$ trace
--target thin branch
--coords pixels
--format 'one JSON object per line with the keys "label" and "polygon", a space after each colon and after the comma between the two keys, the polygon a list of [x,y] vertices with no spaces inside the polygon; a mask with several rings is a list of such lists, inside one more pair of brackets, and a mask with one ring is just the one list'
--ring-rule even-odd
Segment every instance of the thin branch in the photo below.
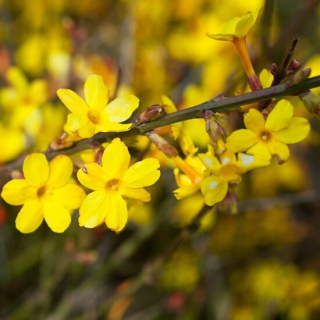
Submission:
{"label": "thin branch", "polygon": [[[49,160],[60,154],[70,155],[83,150],[90,149],[95,142],[101,143],[112,140],[116,137],[124,138],[129,136],[142,135],[151,130],[175,123],[192,119],[202,118],[202,110],[211,110],[217,112],[226,112],[237,108],[241,106],[274,98],[286,96],[293,96],[310,89],[315,88],[320,86],[320,76],[314,77],[295,85],[289,85],[285,83],[261,90],[244,94],[237,96],[223,99],[217,101],[213,99],[198,105],[169,114],[163,116],[155,120],[140,124],[136,127],[132,128],[128,131],[119,133],[115,132],[105,133],[99,133],[90,138],[76,142],[70,147],[58,150],[48,149],[45,154]],[[24,156],[0,168],[0,175],[5,176],[9,176],[12,170],[16,169],[22,166],[25,156]]]}
{"label": "thin branch", "polygon": [[[281,63],[281,64],[276,73],[274,76],[273,83],[272,81],[271,87],[275,86],[280,84],[281,82],[285,77],[285,73],[292,57],[296,46],[298,41],[298,39],[296,38],[294,38],[291,43],[289,48]],[[261,105],[261,109],[262,109],[266,108],[269,104],[271,100],[271,99],[264,101]]]}

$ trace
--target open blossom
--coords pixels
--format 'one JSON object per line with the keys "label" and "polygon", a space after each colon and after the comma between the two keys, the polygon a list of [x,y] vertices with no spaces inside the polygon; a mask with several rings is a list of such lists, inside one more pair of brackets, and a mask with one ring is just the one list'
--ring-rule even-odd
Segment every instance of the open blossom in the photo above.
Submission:
{"label": "open blossom", "polygon": [[44,219],[53,232],[62,233],[67,229],[71,222],[71,212],[75,209],[79,208],[85,196],[84,190],[79,186],[69,182],[73,169],[73,164],[69,157],[62,155],[55,157],[49,164],[44,154],[39,153],[35,153],[26,157],[23,166],[23,171],[25,179],[15,179],[8,182],[4,187],[1,194],[2,198],[8,203],[12,205],[23,205],[16,219],[16,228],[23,233],[30,233],[36,230],[40,225]]}
{"label": "open blossom", "polygon": [[205,203],[210,206],[212,206],[224,199],[227,194],[229,183],[237,183],[241,182],[241,174],[256,168],[266,166],[271,163],[267,160],[260,160],[251,155],[240,153],[236,156],[232,151],[227,149],[220,156],[220,160],[216,157],[209,153],[205,154],[199,154],[199,156],[205,166],[210,173],[210,175],[204,179],[201,185],[201,191],[205,198]]}
{"label": "open blossom", "polygon": [[272,155],[276,155],[279,159],[280,162],[286,162],[290,155],[290,151],[286,144],[291,144],[299,142],[306,138],[310,130],[310,126],[308,120],[301,117],[293,117],[293,107],[289,101],[283,99],[278,102],[265,121],[263,116],[259,111],[252,109],[245,115],[244,120],[247,129],[241,129],[233,132],[227,139],[227,147],[231,149],[235,152],[241,152],[245,151],[261,159],[270,160]]}
{"label": "open blossom", "polygon": [[68,116],[67,127],[69,131],[78,133],[80,137],[85,138],[91,137],[98,132],[121,132],[129,130],[132,124],[120,124],[120,122],[126,121],[138,107],[139,103],[139,99],[132,94],[128,94],[118,98],[108,103],[109,97],[109,91],[101,76],[97,75],[90,75],[86,81],[84,87],[85,100],[81,98],[78,94],[68,89],[59,89],[57,93],[60,99],[64,104],[72,113]]}
{"label": "open blossom", "polygon": [[136,199],[145,202],[149,202],[152,196],[143,188],[153,184],[160,178],[159,163],[157,159],[150,158],[140,161],[129,167],[130,159],[130,155],[126,146],[118,137],[107,146],[102,156],[102,166],[96,163],[87,163],[83,168],[78,171],[78,180],[85,186],[93,191],[85,199],[80,209],[79,225],[89,228],[93,228],[105,222],[108,227],[117,232],[121,231],[127,223],[128,215],[126,202],[124,198]]}

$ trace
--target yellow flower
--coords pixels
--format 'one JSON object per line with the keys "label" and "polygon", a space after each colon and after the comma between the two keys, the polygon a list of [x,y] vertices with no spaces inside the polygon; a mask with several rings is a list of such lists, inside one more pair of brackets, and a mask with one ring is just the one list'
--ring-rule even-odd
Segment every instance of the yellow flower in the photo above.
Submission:
{"label": "yellow flower", "polygon": [[256,168],[269,165],[269,161],[265,160],[260,160],[251,155],[240,153],[238,155],[238,160],[232,151],[227,149],[220,156],[220,160],[211,154],[199,154],[199,157],[202,161],[211,175],[203,180],[201,187],[202,194],[204,195],[206,205],[212,206],[224,199],[227,194],[229,183],[237,183],[241,182],[241,174],[253,169]]}
{"label": "yellow flower", "polygon": [[232,41],[237,49],[241,59],[248,78],[248,82],[250,87],[253,91],[262,89],[261,83],[258,78],[252,65],[250,57],[248,53],[246,42],[246,37],[249,32],[255,23],[258,16],[261,10],[261,8],[251,13],[250,11],[244,16],[234,18],[225,23],[222,27],[222,32],[218,34],[207,34],[207,36],[215,40]]}
{"label": "yellow flower", "polygon": [[231,149],[235,152],[248,151],[246,152],[262,159],[270,160],[272,155],[276,155],[279,159],[279,162],[286,162],[290,155],[290,151],[286,144],[292,144],[302,141],[308,134],[310,130],[310,126],[308,120],[300,117],[293,117],[293,107],[289,101],[283,99],[276,104],[275,108],[271,111],[266,120],[260,112],[254,109],[250,109],[249,113],[245,114],[244,121],[247,129],[241,129],[234,132],[227,138],[227,147]]}
{"label": "yellow flower", "polygon": [[23,233],[30,233],[36,230],[40,225],[44,219],[53,232],[62,233],[67,229],[71,222],[70,211],[78,208],[86,195],[81,187],[72,183],[68,183],[73,170],[73,164],[69,157],[62,155],[55,157],[49,164],[44,154],[35,153],[26,157],[23,166],[23,172],[26,179],[15,179],[10,181],[4,186],[1,196],[8,203],[12,205],[23,205],[16,219],[16,226],[19,231]]}
{"label": "yellow flower", "polygon": [[10,125],[14,127],[23,129],[31,135],[35,135],[38,131],[38,128],[41,123],[41,114],[38,109],[47,99],[47,84],[45,80],[38,79],[29,83],[26,77],[18,67],[12,67],[8,69],[6,76],[11,86],[3,88],[0,92],[0,102],[6,112],[10,113]]}
{"label": "yellow flower", "polygon": [[137,108],[139,104],[139,99],[133,95],[128,94],[118,98],[109,103],[109,91],[101,76],[97,75],[90,75],[85,83],[84,88],[85,101],[76,93],[68,89],[59,89],[57,93],[60,99],[72,113],[68,116],[67,125],[68,130],[72,132],[78,132],[79,136],[83,138],[87,138],[91,137],[98,132],[120,132],[129,130],[132,124],[121,124],[118,122],[122,122],[128,119]]}
{"label": "yellow flower", "polygon": [[[179,200],[194,194],[199,191],[203,178],[205,168],[203,164],[197,156],[189,156],[184,160],[179,157],[174,158],[174,160],[179,167],[174,169],[174,174],[176,183],[179,188],[173,191],[174,196]],[[179,168],[185,173],[185,174],[180,173]]]}
{"label": "yellow flower", "polygon": [[235,17],[227,22],[222,26],[222,32],[217,34],[207,34],[207,36],[216,40],[230,41],[234,41],[236,39],[245,38],[255,23],[258,16],[261,10],[261,8],[253,12],[249,12],[245,15],[240,17]]}
{"label": "yellow flower", "polygon": [[81,183],[88,188],[95,191],[87,196],[80,209],[79,225],[89,228],[93,228],[105,222],[108,228],[117,232],[121,231],[126,224],[128,216],[127,211],[127,205],[124,198],[136,199],[145,202],[150,201],[151,197],[149,193],[143,188],[153,184],[160,178],[160,173],[158,169],[160,165],[158,160],[151,158],[140,161],[136,163],[129,168],[130,159],[130,155],[126,146],[118,137],[108,145],[103,154],[102,159],[102,166],[96,163],[88,163],[83,168],[78,171],[78,178]]}

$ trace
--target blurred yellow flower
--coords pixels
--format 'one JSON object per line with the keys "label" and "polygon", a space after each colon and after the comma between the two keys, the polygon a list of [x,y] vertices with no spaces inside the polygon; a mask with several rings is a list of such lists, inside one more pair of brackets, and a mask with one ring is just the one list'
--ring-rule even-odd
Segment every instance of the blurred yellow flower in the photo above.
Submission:
{"label": "blurred yellow flower", "polygon": [[118,122],[122,122],[128,119],[137,108],[139,104],[139,99],[133,95],[128,94],[118,98],[109,103],[109,91],[101,76],[97,75],[90,75],[86,81],[84,87],[85,101],[76,93],[68,89],[59,89],[57,93],[60,99],[64,104],[72,113],[68,116],[67,125],[68,130],[72,132],[78,132],[79,136],[83,138],[87,138],[91,137],[98,132],[120,132],[129,130],[132,124],[121,124]]}
{"label": "blurred yellow flower", "polygon": [[65,231],[69,226],[71,222],[71,216],[70,211],[78,208],[85,197],[85,193],[81,187],[69,182],[73,169],[73,164],[69,157],[62,155],[55,157],[49,164],[44,154],[35,153],[26,157],[23,166],[23,172],[26,179],[15,179],[8,182],[4,187],[1,194],[2,198],[8,203],[12,205],[23,205],[16,219],[16,226],[19,231],[23,233],[30,233],[36,230],[40,225],[44,219],[53,232],[61,233]]}
{"label": "blurred yellow flower", "polygon": [[152,196],[143,188],[153,184],[159,179],[160,173],[158,169],[160,165],[158,160],[151,158],[140,161],[136,163],[129,168],[130,159],[130,155],[126,146],[119,138],[115,138],[106,148],[102,157],[102,166],[96,163],[88,163],[83,168],[78,171],[78,179],[84,186],[94,191],[87,196],[80,209],[79,225],[89,228],[93,228],[105,222],[108,227],[117,232],[121,231],[127,223],[128,216],[126,201],[122,198],[127,198],[136,199],[145,202],[149,202]]}
{"label": "blurred yellow flower", "polygon": [[210,206],[212,206],[224,199],[227,194],[229,183],[237,183],[241,182],[241,174],[253,169],[269,165],[269,160],[260,160],[251,155],[240,153],[238,155],[238,159],[232,151],[227,149],[220,156],[220,160],[211,154],[199,154],[199,157],[208,170],[211,174],[209,177],[205,178],[201,186],[201,191],[205,198],[205,203]]}
{"label": "blurred yellow flower", "polygon": [[262,114],[255,109],[251,109],[244,117],[244,121],[247,129],[241,129],[233,132],[227,139],[227,148],[231,149],[235,152],[247,151],[247,153],[251,154],[258,158],[263,159],[270,160],[272,155],[276,155],[280,162],[286,162],[291,154],[287,145],[302,141],[309,134],[310,128],[308,120],[301,117],[293,117],[293,107],[289,101],[283,99],[278,102],[273,110],[271,111],[266,120]]}

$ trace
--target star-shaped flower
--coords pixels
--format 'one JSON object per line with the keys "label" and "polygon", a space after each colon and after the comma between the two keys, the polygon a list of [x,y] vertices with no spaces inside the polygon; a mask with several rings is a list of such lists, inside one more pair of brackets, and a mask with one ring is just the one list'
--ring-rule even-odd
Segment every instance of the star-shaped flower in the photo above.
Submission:
{"label": "star-shaped flower", "polygon": [[143,188],[153,184],[159,179],[160,173],[158,169],[160,167],[158,159],[149,158],[140,161],[129,167],[130,159],[130,155],[126,146],[118,137],[108,145],[103,154],[102,159],[102,166],[96,163],[88,163],[83,168],[78,171],[78,178],[81,183],[88,188],[95,191],[87,196],[80,209],[79,225],[89,228],[93,228],[105,222],[108,227],[117,232],[121,231],[126,224],[128,216],[125,198],[136,199],[145,202],[149,202],[152,196]]}
{"label": "star-shaped flower", "polygon": [[57,93],[60,99],[72,113],[68,116],[67,125],[67,129],[72,132],[78,132],[79,136],[83,138],[88,138],[99,132],[120,132],[129,130],[132,124],[120,124],[120,122],[126,121],[138,107],[139,103],[139,99],[132,94],[128,94],[118,98],[108,103],[109,97],[109,91],[101,76],[97,75],[90,75],[85,83],[84,90],[85,100],[71,90],[67,89],[59,89]]}
{"label": "star-shaped flower", "polygon": [[262,114],[257,109],[250,109],[248,113],[244,116],[244,121],[247,129],[241,129],[233,132],[227,139],[227,147],[231,149],[235,152],[241,152],[245,151],[250,154],[254,155],[258,158],[263,159],[270,160],[272,155],[276,155],[279,159],[279,162],[286,162],[290,155],[290,151],[286,144],[291,144],[299,142],[306,138],[310,131],[310,126],[307,119],[300,117],[293,117],[293,107],[289,101],[283,99],[278,102],[265,121]]}
{"label": "star-shaped flower", "polygon": [[260,160],[251,155],[240,153],[236,156],[232,151],[227,149],[220,156],[220,160],[216,157],[209,153],[205,154],[199,154],[199,156],[205,166],[210,173],[210,175],[204,179],[201,185],[201,191],[205,198],[205,203],[210,206],[212,206],[221,201],[226,197],[228,190],[229,183],[237,183],[241,182],[241,174],[256,168],[266,166],[271,163],[267,160]]}
{"label": "star-shaped flower", "polygon": [[44,219],[53,232],[62,233],[67,229],[71,222],[71,212],[79,207],[85,196],[84,190],[78,185],[69,182],[73,169],[73,164],[69,157],[62,155],[55,157],[49,164],[44,154],[39,153],[35,153],[26,157],[23,166],[23,172],[26,179],[15,179],[8,182],[3,188],[1,195],[6,202],[12,205],[23,205],[16,219],[16,226],[19,231],[23,233],[30,233],[36,230],[40,225]]}

